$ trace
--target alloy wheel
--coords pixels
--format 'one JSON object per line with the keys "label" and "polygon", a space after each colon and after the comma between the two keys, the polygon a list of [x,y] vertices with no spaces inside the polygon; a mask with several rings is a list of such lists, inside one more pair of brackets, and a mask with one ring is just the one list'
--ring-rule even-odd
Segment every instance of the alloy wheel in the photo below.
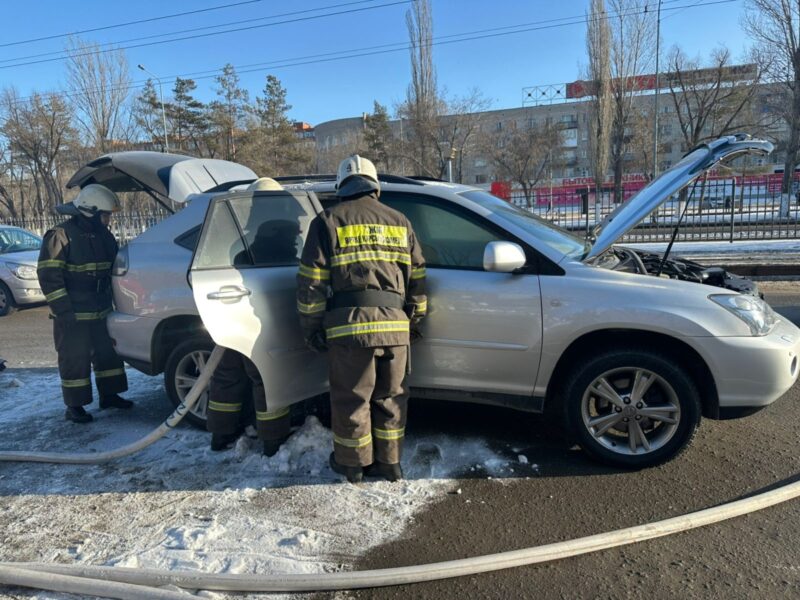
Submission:
{"label": "alloy wheel", "polygon": [[665,379],[654,372],[644,368],[634,367],[623,367],[606,371],[591,382],[584,392],[581,403],[581,416],[586,429],[596,442],[614,453],[633,456],[651,453],[663,447],[676,435],[681,417],[681,406],[677,393]]}
{"label": "alloy wheel", "polygon": [[[184,356],[178,363],[175,373],[175,388],[180,400],[184,401],[187,395],[202,372],[205,367],[211,352],[204,350],[196,350]],[[190,412],[199,418],[206,420],[208,401],[208,388],[201,395],[195,405]]]}

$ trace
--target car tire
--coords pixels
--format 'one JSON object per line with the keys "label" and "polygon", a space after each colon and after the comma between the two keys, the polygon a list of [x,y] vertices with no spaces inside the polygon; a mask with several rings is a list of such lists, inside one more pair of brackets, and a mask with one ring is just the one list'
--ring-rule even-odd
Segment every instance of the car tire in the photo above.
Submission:
{"label": "car tire", "polygon": [[6,316],[16,311],[17,309],[13,295],[10,289],[4,282],[0,281],[0,317]]}
{"label": "car tire", "polygon": [[[209,337],[204,335],[195,335],[180,343],[171,351],[167,359],[164,373],[165,387],[170,401],[175,408],[180,404],[201,372],[200,365],[205,364],[215,345]],[[201,396],[195,406],[185,417],[188,422],[200,429],[206,430],[206,415],[208,399],[207,389]]]}
{"label": "car tire", "polygon": [[614,466],[635,469],[651,467],[673,459],[691,444],[700,422],[701,410],[699,394],[693,380],[680,364],[662,354],[643,348],[622,350],[610,350],[591,358],[568,374],[564,388],[565,413],[567,430],[591,459]]}

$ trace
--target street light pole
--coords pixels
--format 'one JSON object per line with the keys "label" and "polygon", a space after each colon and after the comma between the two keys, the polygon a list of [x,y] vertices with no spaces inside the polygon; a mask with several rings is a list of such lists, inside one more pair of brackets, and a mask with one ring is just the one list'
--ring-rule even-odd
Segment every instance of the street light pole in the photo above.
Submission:
{"label": "street light pole", "polygon": [[152,72],[145,68],[143,64],[137,64],[138,68],[148,74],[152,77],[158,81],[159,87],[159,91],[162,115],[163,132],[164,138],[164,142],[165,152],[169,152],[165,110],[163,99],[163,91],[161,79],[154,74]]}
{"label": "street light pole", "polygon": [[656,57],[655,74],[655,90],[654,113],[654,130],[653,161],[652,176],[654,180],[657,174],[658,154],[658,125],[659,115],[658,111],[659,105],[659,69],[660,47],[660,20],[662,0],[658,0],[657,19]]}

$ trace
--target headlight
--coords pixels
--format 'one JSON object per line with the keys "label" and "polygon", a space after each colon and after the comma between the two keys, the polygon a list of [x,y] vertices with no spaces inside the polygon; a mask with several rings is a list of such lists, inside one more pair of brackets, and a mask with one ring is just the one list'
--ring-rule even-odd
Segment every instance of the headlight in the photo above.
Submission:
{"label": "headlight", "polygon": [[753,336],[762,336],[768,334],[773,328],[777,322],[777,315],[767,303],[760,299],[752,296],[745,295],[718,294],[720,295],[710,295],[709,299],[721,306],[738,317],[748,325]]}
{"label": "headlight", "polygon": [[17,278],[28,280],[37,280],[37,268],[33,266],[10,262],[6,262],[5,264]]}

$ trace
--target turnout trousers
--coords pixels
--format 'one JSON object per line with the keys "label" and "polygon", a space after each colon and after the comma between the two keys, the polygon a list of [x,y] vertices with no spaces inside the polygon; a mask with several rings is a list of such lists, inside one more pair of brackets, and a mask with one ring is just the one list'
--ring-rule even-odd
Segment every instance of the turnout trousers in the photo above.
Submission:
{"label": "turnout trousers", "polygon": [[332,344],[329,349],[329,375],[335,459],[339,464],[349,466],[368,466],[375,460],[387,464],[394,464],[400,461],[407,415],[408,394],[404,384],[407,372],[408,346],[392,346],[368,348]]}
{"label": "turnout trousers", "polygon": [[209,388],[207,418],[207,430],[212,433],[223,434],[235,434],[243,428],[242,417],[242,410],[245,402],[251,397],[255,413],[258,436],[263,441],[281,440],[289,436],[290,430],[290,407],[273,411],[268,411],[263,383],[260,374],[254,364],[236,351],[226,349],[215,372],[212,376]]}
{"label": "turnout trousers", "polygon": [[79,321],[65,326],[61,320],[54,319],[54,340],[58,358],[58,364],[64,401],[67,406],[76,407],[90,404],[92,400],[91,372],[93,367],[96,386],[99,394],[103,396],[121,393],[128,389],[127,380],[123,362],[115,352],[112,341],[108,333],[105,318]]}

